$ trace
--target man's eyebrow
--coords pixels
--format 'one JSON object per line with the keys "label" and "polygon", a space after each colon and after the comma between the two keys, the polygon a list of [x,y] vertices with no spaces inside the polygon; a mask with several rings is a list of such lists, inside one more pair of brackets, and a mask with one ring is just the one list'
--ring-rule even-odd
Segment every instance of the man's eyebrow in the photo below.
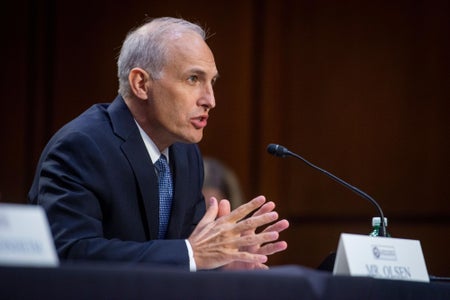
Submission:
{"label": "man's eyebrow", "polygon": [[[198,75],[205,76],[205,78],[207,74],[203,69],[197,68],[193,68],[188,71],[188,72],[197,74]],[[213,78],[218,79],[220,75],[219,75],[218,71],[213,77]]]}

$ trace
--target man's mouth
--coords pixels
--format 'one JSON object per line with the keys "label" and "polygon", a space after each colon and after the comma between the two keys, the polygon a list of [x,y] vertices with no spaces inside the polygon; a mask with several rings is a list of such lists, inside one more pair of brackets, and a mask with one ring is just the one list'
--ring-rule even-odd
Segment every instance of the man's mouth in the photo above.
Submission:
{"label": "man's mouth", "polygon": [[208,115],[205,115],[197,117],[191,119],[191,122],[196,129],[203,129],[207,124]]}

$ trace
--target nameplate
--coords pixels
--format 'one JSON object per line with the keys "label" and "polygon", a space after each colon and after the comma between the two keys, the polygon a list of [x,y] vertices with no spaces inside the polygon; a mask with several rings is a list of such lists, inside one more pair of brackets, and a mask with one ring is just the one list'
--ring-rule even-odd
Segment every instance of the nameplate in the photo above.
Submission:
{"label": "nameplate", "polygon": [[372,237],[363,235],[347,234],[343,233],[340,237],[333,273],[335,275],[366,276],[383,279],[414,281],[429,282],[429,278],[424,259],[420,243],[418,240],[414,240],[383,237]]}
{"label": "nameplate", "polygon": [[59,262],[52,237],[44,210],[39,206],[12,204],[0,204],[0,265],[15,266],[58,266]]}

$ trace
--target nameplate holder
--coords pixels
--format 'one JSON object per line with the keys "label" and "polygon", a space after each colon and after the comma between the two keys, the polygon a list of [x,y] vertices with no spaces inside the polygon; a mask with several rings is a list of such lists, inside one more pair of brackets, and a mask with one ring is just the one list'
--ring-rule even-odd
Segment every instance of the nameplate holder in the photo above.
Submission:
{"label": "nameplate holder", "polygon": [[333,275],[367,276],[375,278],[397,280],[429,282],[429,277],[419,240],[414,240],[383,237],[373,237],[361,235],[341,233],[333,271]]}
{"label": "nameplate holder", "polygon": [[56,252],[52,236],[49,227],[45,212],[40,206],[30,205],[12,204],[0,203],[0,265],[7,266],[33,266],[54,267],[59,265],[59,261]]}

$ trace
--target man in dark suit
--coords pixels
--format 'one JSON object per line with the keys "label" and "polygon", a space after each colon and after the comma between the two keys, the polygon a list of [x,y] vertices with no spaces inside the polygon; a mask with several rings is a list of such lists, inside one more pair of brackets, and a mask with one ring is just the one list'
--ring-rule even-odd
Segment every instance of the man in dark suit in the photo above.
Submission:
{"label": "man in dark suit", "polygon": [[[213,85],[218,75],[212,52],[205,42],[205,32],[198,26],[184,20],[171,18],[159,18],[147,23],[130,33],[124,42],[118,61],[119,95],[111,104],[97,104],[63,127],[53,136],[42,153],[29,195],[29,202],[43,206],[46,211],[60,259],[136,262],[180,266],[190,270],[219,268],[266,268],[267,256],[285,249],[288,245],[283,241],[278,241],[279,232],[289,227],[286,220],[279,220],[273,202],[267,202],[262,195],[231,211],[228,200],[209,199],[207,209],[202,195],[203,169],[201,154],[196,144],[201,140],[209,112],[215,105]],[[169,164],[168,170],[162,171],[159,166],[160,159]],[[256,228],[263,226],[262,232],[256,234]]]}

